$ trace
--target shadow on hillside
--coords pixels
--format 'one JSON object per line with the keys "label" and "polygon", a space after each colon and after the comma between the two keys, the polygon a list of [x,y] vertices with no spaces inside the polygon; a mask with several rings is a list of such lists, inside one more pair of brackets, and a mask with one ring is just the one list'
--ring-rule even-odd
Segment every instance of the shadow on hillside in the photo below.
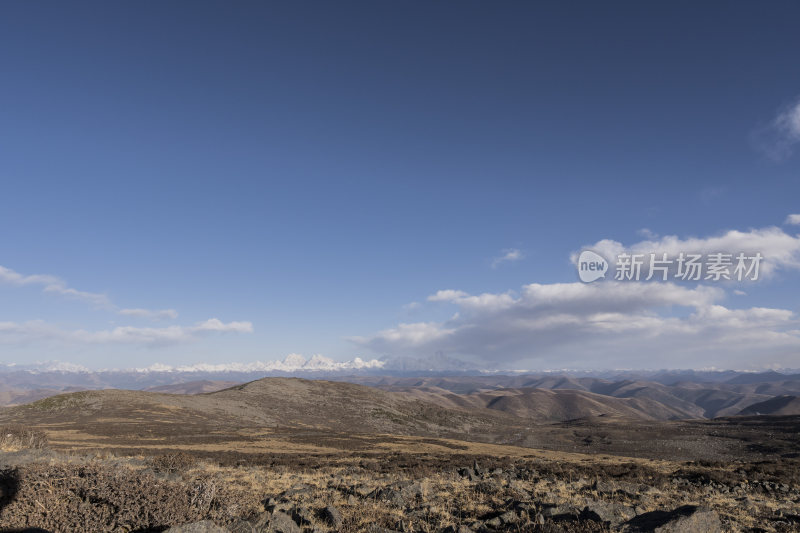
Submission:
{"label": "shadow on hillside", "polygon": [[16,469],[8,468],[0,470],[0,515],[5,508],[7,506],[14,501],[19,489],[19,477]]}
{"label": "shadow on hillside", "polygon": [[669,511],[653,511],[644,513],[627,522],[627,524],[637,530],[648,531],[652,531],[671,522],[677,518],[690,516],[698,510],[698,507],[693,505],[685,505],[676,509]]}
{"label": "shadow on hillside", "polygon": [[[0,519],[5,508],[14,501],[19,490],[19,476],[16,469],[5,469],[0,471]],[[2,528],[0,531],[8,533],[49,533],[47,530],[36,528],[10,529]]]}

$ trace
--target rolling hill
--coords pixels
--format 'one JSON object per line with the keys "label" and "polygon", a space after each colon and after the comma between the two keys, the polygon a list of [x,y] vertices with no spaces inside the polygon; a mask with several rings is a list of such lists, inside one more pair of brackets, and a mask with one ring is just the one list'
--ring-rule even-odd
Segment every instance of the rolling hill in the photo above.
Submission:
{"label": "rolling hill", "polygon": [[215,392],[190,395],[140,391],[114,390],[87,391],[55,396],[21,406],[0,410],[0,423],[36,425],[82,432],[101,437],[124,436],[130,437],[167,438],[175,434],[199,436],[255,428],[278,430],[307,430],[348,433],[445,436],[479,435],[481,440],[493,441],[523,425],[516,417],[486,409],[458,410],[371,387],[340,382],[316,381],[293,378],[265,378]]}
{"label": "rolling hill", "polygon": [[556,422],[591,416],[606,416],[644,420],[663,420],[683,418],[693,418],[693,412],[674,408],[647,398],[617,398],[580,390],[528,388],[503,389],[459,395],[438,388],[410,389],[397,389],[406,394],[449,408],[469,410],[476,409],[488,409],[509,414],[533,423],[543,423]]}
{"label": "rolling hill", "polygon": [[782,396],[777,396],[768,400],[751,405],[740,412],[741,415],[800,415],[800,396],[784,395]]}

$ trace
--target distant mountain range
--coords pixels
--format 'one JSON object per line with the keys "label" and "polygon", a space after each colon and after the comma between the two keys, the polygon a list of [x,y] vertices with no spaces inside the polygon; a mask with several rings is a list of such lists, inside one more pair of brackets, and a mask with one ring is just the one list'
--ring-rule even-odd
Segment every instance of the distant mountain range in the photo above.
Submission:
{"label": "distant mountain range", "polygon": [[759,403],[753,404],[742,410],[740,414],[745,415],[795,415],[800,414],[800,397],[792,395],[781,395]]}
{"label": "distant mountain range", "polygon": [[[727,374],[728,381],[708,380],[704,376],[688,375],[668,386],[655,380],[635,379],[635,375],[605,378],[558,375],[412,377],[371,376],[351,377],[351,381],[407,394],[439,404],[448,406],[469,405],[501,410],[539,421],[554,421],[600,414],[658,420],[711,418],[737,415],[750,406],[784,395],[800,395],[800,376],[796,374],[767,373],[760,376],[768,381],[747,378],[746,383],[739,383],[742,377],[753,378],[757,375]],[[781,414],[791,414],[791,407],[787,407]]]}
{"label": "distant mountain range", "polygon": [[604,416],[650,420],[696,419],[753,414],[800,414],[800,373],[716,371],[586,371],[501,374],[475,371],[425,371],[391,368],[383,362],[357,359],[344,363],[317,356],[309,360],[291,355],[284,361],[243,365],[195,365],[187,367],[156,365],[141,369],[96,371],[57,364],[41,365],[23,368],[7,366],[0,371],[0,405],[20,405],[65,392],[104,389],[142,390],[175,394],[194,394],[209,393],[266,377],[297,376],[365,385],[448,409],[496,411],[534,422],[556,422],[587,416]]}
{"label": "distant mountain range", "polygon": [[353,371],[383,368],[387,362],[374,359],[366,361],[358,357],[350,361],[341,362],[319,355],[315,355],[308,359],[298,354],[290,354],[282,360],[264,361],[258,361],[247,363],[224,363],[218,364],[200,363],[189,365],[170,365],[158,363],[146,367],[123,369],[112,369],[92,370],[81,365],[57,361],[48,361],[22,365],[16,364],[0,364],[0,372],[14,372],[19,371],[33,373],[94,373],[98,374],[133,373],[259,373],[281,372]]}

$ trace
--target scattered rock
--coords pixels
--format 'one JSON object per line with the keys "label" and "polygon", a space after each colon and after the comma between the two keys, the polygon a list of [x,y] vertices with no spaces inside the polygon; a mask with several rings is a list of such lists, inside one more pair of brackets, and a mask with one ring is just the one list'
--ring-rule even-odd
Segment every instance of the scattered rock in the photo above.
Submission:
{"label": "scattered rock", "polygon": [[472,468],[463,468],[459,470],[461,476],[466,478],[473,482],[481,480],[481,476]]}
{"label": "scattered rock", "polygon": [[580,514],[580,510],[570,505],[563,505],[559,506],[552,504],[543,504],[542,506],[541,515],[546,518],[562,517],[571,516],[576,517]]}
{"label": "scattered rock", "polygon": [[256,529],[252,523],[246,520],[242,519],[236,519],[226,525],[226,528],[229,533],[260,533],[261,530]]}
{"label": "scattered rock", "polygon": [[215,523],[205,520],[207,521],[200,521],[181,525],[172,527],[165,531],[165,533],[229,533],[229,530],[216,525]]}
{"label": "scattered rock", "polygon": [[499,529],[504,527],[515,523],[519,521],[519,517],[515,512],[511,511],[506,511],[492,518],[485,521],[485,526],[495,529]]}
{"label": "scattered rock", "polygon": [[366,485],[358,485],[353,488],[353,493],[358,496],[363,497],[368,497],[373,492],[373,488]]}
{"label": "scattered rock", "polygon": [[399,483],[397,487],[405,498],[412,499],[416,497],[422,497],[423,492],[422,485],[418,482],[407,482],[400,484]]}
{"label": "scattered rock", "polygon": [[307,525],[311,524],[314,517],[314,512],[309,508],[304,506],[300,506],[293,509],[291,515],[295,522],[301,525]]}
{"label": "scattered rock", "polygon": [[267,512],[261,513],[256,519],[252,521],[254,532],[260,533],[268,530],[272,513],[268,510]]}
{"label": "scattered rock", "polygon": [[340,511],[334,506],[329,506],[322,510],[321,514],[323,519],[331,526],[337,530],[341,528],[343,521]]}
{"label": "scattered rock", "polygon": [[535,509],[535,505],[531,503],[522,501],[514,501],[511,506],[516,510],[519,511],[529,512]]}
{"label": "scattered rock", "polygon": [[581,512],[581,518],[600,522],[609,523],[614,527],[634,517],[635,514],[632,508],[621,504],[603,501],[587,500],[587,504]]}
{"label": "scattered rock", "polygon": [[633,498],[635,498],[647,490],[648,486],[641,487],[635,484],[617,481],[608,481],[599,479],[594,483],[593,487],[598,493],[606,495],[624,495]]}
{"label": "scattered rock", "polygon": [[686,505],[671,511],[654,511],[640,515],[627,522],[626,531],[635,532],[674,533],[721,533],[721,524],[718,514],[711,510],[691,505]]}
{"label": "scattered rock", "polygon": [[397,531],[372,524],[374,525],[371,526],[367,529],[368,533],[401,533]]}
{"label": "scattered rock", "polygon": [[270,525],[270,531],[276,533],[301,533],[301,529],[288,514],[280,511],[277,511],[272,514]]}
{"label": "scattered rock", "polygon": [[381,502],[390,504],[397,507],[401,507],[405,505],[406,499],[401,492],[392,488],[379,488],[370,493],[370,497],[375,499]]}
{"label": "scattered rock", "polygon": [[491,495],[500,492],[503,488],[502,484],[498,480],[494,479],[490,479],[486,480],[482,480],[475,485],[475,490],[482,493]]}

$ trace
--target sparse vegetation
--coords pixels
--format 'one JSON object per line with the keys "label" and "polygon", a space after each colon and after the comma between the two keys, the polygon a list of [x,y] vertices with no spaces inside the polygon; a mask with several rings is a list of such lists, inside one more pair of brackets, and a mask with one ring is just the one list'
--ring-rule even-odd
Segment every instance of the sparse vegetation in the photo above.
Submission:
{"label": "sparse vegetation", "polygon": [[[146,458],[105,457],[101,459],[74,458],[52,464],[37,462],[21,464],[2,473],[3,483],[16,491],[0,514],[5,527],[38,527],[53,531],[158,531],[171,525],[207,519],[234,531],[266,531],[282,520],[289,520],[300,531],[356,533],[367,531],[441,532],[494,531],[534,532],[635,531],[634,525],[691,514],[703,523],[722,524],[722,531],[800,531],[800,517],[797,512],[800,490],[787,478],[766,482],[777,473],[768,464],[762,472],[756,464],[748,473],[726,464],[688,465],[602,459],[583,461],[577,456],[546,459],[537,458],[389,453],[379,454],[332,455],[309,462],[304,455],[282,454],[269,463],[225,464],[184,454]],[[799,464],[790,461],[783,468],[796,473]],[[153,465],[165,463],[157,472]]]}
{"label": "sparse vegetation", "polygon": [[[5,448],[22,452],[0,454],[0,526],[65,531],[160,531],[179,523],[209,519],[235,533],[259,531],[453,533],[503,531],[532,532],[633,531],[651,522],[690,520],[727,531],[800,531],[800,456],[796,453],[800,417],[743,417],[709,420],[654,422],[592,416],[553,424],[521,425],[519,419],[503,413],[447,409],[358,386],[295,380],[265,380],[213,394],[184,396],[116,390],[62,396],[0,412],[0,421],[15,430],[6,432]],[[50,450],[38,451],[47,437]]]}
{"label": "sparse vegetation", "polygon": [[30,464],[0,472],[0,481],[6,488],[6,504],[0,513],[0,522],[5,527],[38,527],[50,531],[127,531],[151,528],[206,518],[222,522],[258,511],[259,503],[255,497],[236,491],[235,487],[220,485],[208,476],[198,474],[193,480],[171,481],[161,479],[139,468],[116,466],[99,461],[81,464]]}
{"label": "sparse vegetation", "polygon": [[187,453],[178,451],[179,452],[168,453],[156,456],[150,459],[149,463],[153,470],[159,473],[169,473],[184,472],[195,465],[197,461],[195,457]]}
{"label": "sparse vegetation", "polygon": [[81,402],[86,396],[87,392],[76,392],[73,393],[57,395],[42,399],[27,405],[26,408],[42,411],[46,411],[57,410],[72,407],[79,406]]}
{"label": "sparse vegetation", "polygon": [[47,447],[48,443],[48,438],[45,432],[18,425],[9,425],[0,427],[0,451],[6,452],[10,452],[28,449],[41,449]]}

